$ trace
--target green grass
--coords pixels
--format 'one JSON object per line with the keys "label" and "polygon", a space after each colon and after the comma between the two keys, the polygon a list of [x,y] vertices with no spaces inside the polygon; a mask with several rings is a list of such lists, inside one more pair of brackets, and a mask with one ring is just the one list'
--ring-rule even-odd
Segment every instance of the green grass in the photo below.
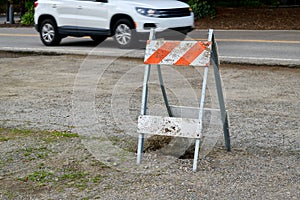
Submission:
{"label": "green grass", "polygon": [[74,172],[66,173],[61,176],[60,179],[63,180],[75,181],[79,179],[81,179],[87,176],[88,175],[89,175],[88,173],[80,171],[76,172],[76,171]]}
{"label": "green grass", "polygon": [[[25,188],[29,190],[41,189],[47,187],[55,188],[58,191],[64,192],[66,188],[71,188],[82,191],[88,189],[91,185],[100,183],[108,177],[99,173],[103,169],[110,168],[103,163],[91,157],[92,160],[88,164],[93,170],[85,168],[86,156],[79,155],[78,159],[73,158],[59,159],[56,161],[62,163],[52,163],[56,162],[54,158],[60,151],[56,151],[55,146],[62,147],[59,145],[65,145],[68,147],[67,143],[81,143],[78,139],[73,139],[79,137],[78,134],[64,131],[46,131],[28,130],[16,129],[0,128],[0,142],[6,142],[10,140],[12,144],[17,143],[21,145],[17,148],[9,149],[5,155],[0,161],[0,168],[7,168],[15,163],[20,165],[20,169],[29,165],[30,171],[25,174],[21,172],[17,178],[13,178],[13,181],[17,181],[18,185],[22,180]],[[78,147],[71,149],[67,149],[66,156],[69,156],[68,151],[73,152],[79,150],[81,151],[84,146],[78,146]],[[11,196],[9,193],[5,196]]]}
{"label": "green grass", "polygon": [[35,187],[50,186],[56,188],[57,190],[61,189],[63,192],[64,188],[76,188],[80,190],[84,190],[88,188],[88,185],[93,184],[98,184],[102,182],[107,176],[98,174],[94,175],[84,171],[78,170],[70,171],[66,172],[62,172],[56,169],[51,170],[47,169],[43,168],[45,169],[39,169],[21,178],[17,179],[24,182],[33,182],[35,185]]}
{"label": "green grass", "polygon": [[37,184],[37,186],[42,186],[49,182],[53,181],[54,177],[54,174],[51,172],[43,169],[43,170],[34,171],[33,173],[27,175],[27,176],[18,179],[25,182],[30,181],[31,181]]}
{"label": "green grass", "polygon": [[22,149],[20,149],[15,152],[20,153],[28,160],[34,160],[38,158],[40,159],[44,159],[48,157],[51,152],[51,150],[47,149],[47,148],[43,146],[41,147],[29,147]]}
{"label": "green grass", "polygon": [[54,171],[53,172],[45,169],[40,169],[31,173],[24,177],[17,179],[25,182],[30,181],[31,181],[37,184],[37,186],[42,186],[51,183],[56,184],[54,183],[63,182],[67,182],[67,185],[76,187],[82,189],[86,186],[86,184],[89,180],[88,176],[90,174],[82,171],[74,171],[66,173],[61,174],[63,175],[57,175],[60,174]]}
{"label": "green grass", "polygon": [[10,140],[10,138],[8,137],[0,136],[0,142],[4,142]]}
{"label": "green grass", "polygon": [[80,136],[76,133],[65,132],[57,131],[43,131],[42,133],[47,135],[48,134],[55,137],[64,138],[71,138],[78,137]]}
{"label": "green grass", "polygon": [[0,128],[0,142],[4,142],[18,138],[22,137],[33,136],[39,136],[46,142],[50,143],[58,139],[71,138],[76,138],[80,136],[76,133],[72,133],[67,131],[56,131],[58,130],[50,131],[40,131],[34,130],[20,129],[16,129]]}
{"label": "green grass", "polygon": [[31,131],[27,130],[12,129],[0,128],[0,142],[4,142],[8,141],[12,139],[15,139],[16,137],[25,136],[31,133]]}

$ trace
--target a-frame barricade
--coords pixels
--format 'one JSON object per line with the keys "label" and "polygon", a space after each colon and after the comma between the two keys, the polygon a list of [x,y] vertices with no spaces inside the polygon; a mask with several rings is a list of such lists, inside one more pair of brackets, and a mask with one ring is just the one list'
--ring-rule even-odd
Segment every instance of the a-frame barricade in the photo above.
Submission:
{"label": "a-frame barricade", "polygon": [[[205,94],[209,67],[212,65],[214,70],[214,75],[218,97],[219,107],[221,115],[220,119],[223,126],[223,130],[226,150],[230,152],[230,138],[227,112],[225,106],[219,70],[219,61],[216,42],[214,36],[213,30],[209,28],[207,41],[196,41],[190,40],[179,41],[155,40],[155,31],[152,29],[147,43],[144,61],[145,67],[142,97],[141,113],[138,119],[138,130],[139,134],[137,156],[137,163],[141,164],[144,142],[144,134],[163,135],[178,137],[195,138],[195,146],[193,168],[194,173],[197,169],[197,163],[199,154],[200,142],[203,130],[204,110],[216,110],[214,109],[204,108]],[[169,105],[161,71],[160,65],[200,66],[204,66],[204,72],[202,84],[202,89],[200,99],[200,104],[199,108],[184,107],[178,106],[173,106]],[[148,85],[151,67],[152,65],[156,65],[157,67],[160,84],[163,97],[169,117],[147,115],[147,107]]]}

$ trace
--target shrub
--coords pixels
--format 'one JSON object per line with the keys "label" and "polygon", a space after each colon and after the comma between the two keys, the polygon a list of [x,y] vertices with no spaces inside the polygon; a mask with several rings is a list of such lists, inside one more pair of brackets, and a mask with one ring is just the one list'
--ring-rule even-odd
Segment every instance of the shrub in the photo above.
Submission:
{"label": "shrub", "polygon": [[25,9],[28,11],[22,16],[21,21],[21,23],[25,25],[30,25],[34,24],[34,7],[33,2],[26,2],[25,5]]}
{"label": "shrub", "polygon": [[198,19],[203,18],[207,16],[211,16],[209,17],[214,18],[216,16],[216,12],[213,6],[208,3],[207,1],[193,0],[189,0],[188,3],[191,7],[193,11],[196,18]]}

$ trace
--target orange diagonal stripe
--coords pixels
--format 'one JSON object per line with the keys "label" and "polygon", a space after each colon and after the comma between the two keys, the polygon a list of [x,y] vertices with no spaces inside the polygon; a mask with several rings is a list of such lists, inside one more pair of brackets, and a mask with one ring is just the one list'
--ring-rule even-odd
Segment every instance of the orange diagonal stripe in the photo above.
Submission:
{"label": "orange diagonal stripe", "polygon": [[181,42],[165,42],[162,46],[155,51],[144,63],[147,64],[159,64],[173,49]]}
{"label": "orange diagonal stripe", "polygon": [[187,66],[191,64],[205,49],[205,45],[201,42],[197,42],[177,61],[174,65],[182,65]]}

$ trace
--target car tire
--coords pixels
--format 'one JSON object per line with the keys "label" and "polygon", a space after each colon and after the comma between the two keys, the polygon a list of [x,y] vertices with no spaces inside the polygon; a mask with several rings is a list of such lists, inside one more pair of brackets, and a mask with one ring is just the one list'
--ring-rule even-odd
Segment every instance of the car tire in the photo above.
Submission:
{"label": "car tire", "polygon": [[46,19],[41,23],[40,30],[40,35],[41,41],[42,41],[44,45],[49,46],[55,46],[59,44],[62,38],[62,37],[58,32],[57,26],[55,22],[51,19]]}
{"label": "car tire", "polygon": [[97,44],[99,44],[105,40],[106,40],[107,36],[90,36],[93,41]]}
{"label": "car tire", "polygon": [[117,21],[113,29],[113,33],[114,35],[113,37],[116,45],[120,48],[133,48],[137,42],[138,40],[136,32],[134,28],[134,23],[127,19],[121,19]]}

